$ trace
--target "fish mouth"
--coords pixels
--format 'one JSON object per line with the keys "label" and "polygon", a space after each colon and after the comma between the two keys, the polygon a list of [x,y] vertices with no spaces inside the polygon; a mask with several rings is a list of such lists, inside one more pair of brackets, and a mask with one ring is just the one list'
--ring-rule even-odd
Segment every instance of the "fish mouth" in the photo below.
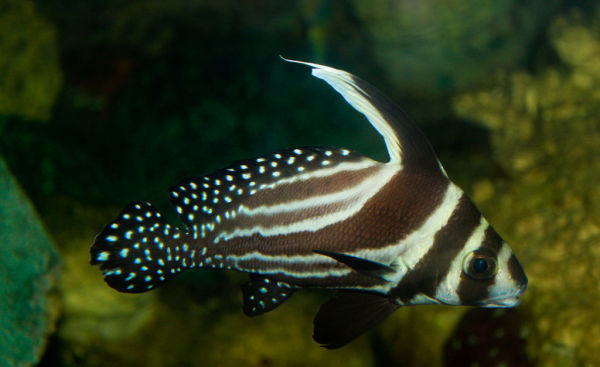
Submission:
{"label": "fish mouth", "polygon": [[520,296],[527,288],[527,283],[525,280],[520,286],[518,290],[511,295],[504,295],[497,297],[491,298],[482,302],[479,306],[489,308],[509,308],[518,306],[520,303]]}
{"label": "fish mouth", "polygon": [[485,302],[481,306],[481,307],[490,308],[509,308],[518,306],[520,303],[520,298],[518,297],[504,297],[506,298],[496,299],[492,299]]}

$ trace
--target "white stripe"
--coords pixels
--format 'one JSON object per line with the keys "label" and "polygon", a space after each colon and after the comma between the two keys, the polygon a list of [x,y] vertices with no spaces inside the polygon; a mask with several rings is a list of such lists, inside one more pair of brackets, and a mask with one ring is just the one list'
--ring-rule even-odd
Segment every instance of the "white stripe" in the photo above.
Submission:
{"label": "white stripe", "polygon": [[[326,256],[320,254],[300,255],[293,255],[289,256],[283,255],[266,255],[255,251],[253,252],[241,255],[230,255],[226,256],[226,261],[232,261],[235,265],[231,267],[237,270],[263,274],[280,274],[299,279],[314,278],[343,277],[354,271],[349,267],[334,268],[339,262]],[[353,285],[351,289],[360,290],[366,290],[383,294],[389,292],[389,287],[385,285],[365,286]],[[330,267],[322,270],[308,270],[304,271],[300,270],[292,271],[291,267],[286,267],[285,264],[294,265],[302,264],[306,266],[299,269],[310,269],[311,265],[322,264],[330,265]],[[258,264],[253,268],[238,264],[243,261],[255,261],[264,262],[263,266]],[[323,288],[338,289],[347,289],[348,285],[339,284],[339,285],[333,284]],[[269,262],[279,262],[278,267],[268,266]]]}
{"label": "white stripe", "polygon": [[286,61],[302,64],[312,67],[312,75],[325,81],[339,93],[340,93],[347,102],[357,110],[363,114],[377,131],[383,136],[390,158],[390,163],[394,163],[401,166],[401,146],[396,133],[386,120],[380,113],[376,107],[365,97],[366,93],[353,82],[353,75],[345,71],[318,64],[286,59],[282,58]]}
{"label": "white stripe", "polygon": [[457,291],[461,279],[461,275],[463,271],[463,263],[466,255],[479,248],[480,248],[485,238],[485,233],[490,224],[482,217],[479,225],[472,233],[462,249],[452,261],[451,265],[443,281],[437,287],[435,298],[446,304],[459,305],[461,304]]}
{"label": "white stripe", "polygon": [[[389,265],[396,270],[392,276],[386,276],[387,283],[383,286],[378,286],[372,289],[386,294],[392,288],[397,285],[408,272],[412,270],[415,266],[430,249],[434,243],[435,235],[446,225],[460,201],[464,191],[450,181],[443,198],[439,206],[433,211],[425,222],[418,228],[412,232],[398,243],[383,247],[358,250],[347,254],[354,256],[363,258]],[[389,259],[394,259],[390,264]]]}
{"label": "white stripe", "polygon": [[388,264],[390,259],[394,259],[390,265],[393,266],[403,265],[412,268],[429,250],[433,245],[435,236],[439,230],[445,226],[456,208],[463,194],[462,190],[457,186],[450,182],[447,188],[441,203],[437,207],[420,227],[414,230],[399,242],[384,247],[378,248],[363,249],[350,253],[351,255],[368,259],[374,261]]}
{"label": "white stripe", "polygon": [[397,172],[397,167],[385,165],[381,165],[380,170],[352,188],[339,193],[330,194],[293,203],[279,204],[270,209],[267,207],[262,207],[255,209],[249,211],[253,215],[255,210],[259,213],[275,214],[287,211],[286,206],[293,205],[295,210],[305,209],[311,207],[315,207],[323,203],[323,200],[328,200],[332,202],[336,200],[345,200],[340,202],[341,207],[338,211],[288,224],[271,226],[258,225],[250,228],[237,228],[231,232],[224,231],[218,234],[214,240],[215,243],[221,240],[227,240],[237,237],[251,236],[257,233],[265,237],[308,231],[309,232],[314,232],[332,224],[345,220],[359,212],[366,202],[380,190],[384,185],[388,183]]}
{"label": "white stripe", "polygon": [[405,263],[412,269],[430,249],[434,245],[435,236],[448,222],[458,205],[464,194],[462,190],[452,182],[449,182],[443,201],[422,226],[404,239],[401,243],[406,250],[400,255]]}
{"label": "white stripe", "polygon": [[[337,261],[319,254],[301,255],[294,255],[290,256],[284,255],[266,255],[256,251],[240,255],[227,255],[224,261],[233,261],[233,267],[239,270],[253,272],[257,272],[261,274],[283,274],[287,276],[298,278],[323,278],[331,276],[336,277],[344,276],[350,273],[352,269],[348,267],[340,268],[333,268]],[[309,271],[292,271],[290,266],[303,264],[305,269],[309,269],[311,265],[320,264],[327,264],[332,266],[328,269],[317,271],[313,270]],[[253,262],[251,261],[264,262],[264,266],[257,265],[253,269],[246,266],[241,266],[239,262]],[[277,262],[279,266],[275,267],[266,264]]]}
{"label": "white stripe", "polygon": [[520,289],[520,285],[510,275],[508,268],[508,262],[513,254],[513,253],[508,244],[504,243],[503,244],[497,256],[497,262],[498,272],[495,277],[494,285],[489,288],[489,299],[508,297],[514,297],[519,295],[514,292]]}
{"label": "white stripe", "polygon": [[435,304],[439,304],[440,302],[436,299],[426,295],[427,294],[419,293],[412,298],[405,304],[412,305],[418,305]]}
{"label": "white stripe", "polygon": [[242,205],[239,206],[238,213],[250,217],[258,215],[272,215],[296,211],[311,208],[330,205],[339,202],[346,201],[350,198],[357,196],[371,188],[373,183],[377,179],[371,178],[367,178],[361,183],[345,190],[324,195],[311,197],[303,200],[299,200],[268,206],[261,206],[254,208],[248,208]]}
{"label": "white stripe", "polygon": [[315,178],[327,177],[341,172],[352,171],[358,171],[382,164],[368,158],[364,158],[357,162],[344,162],[338,165],[329,168],[325,168],[313,171],[284,178],[269,184],[262,184],[260,187],[261,190],[266,189],[272,189],[280,185],[293,183],[300,181],[306,181]]}

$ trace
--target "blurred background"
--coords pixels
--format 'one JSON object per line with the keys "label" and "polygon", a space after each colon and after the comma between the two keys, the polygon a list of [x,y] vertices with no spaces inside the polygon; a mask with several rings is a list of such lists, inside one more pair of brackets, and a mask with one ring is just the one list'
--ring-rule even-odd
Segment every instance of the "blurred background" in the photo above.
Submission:
{"label": "blurred background", "polygon": [[[0,0],[0,365],[5,366],[480,366],[600,366],[600,91],[600,1],[559,0],[381,0],[231,1],[188,0],[72,1]],[[530,280],[520,307],[509,311],[433,306],[408,307],[398,311],[379,327],[341,350],[327,351],[312,341],[312,319],[329,292],[303,291],[274,311],[253,319],[242,315],[240,286],[247,278],[239,274],[200,270],[187,272],[157,291],[138,295],[120,294],[106,286],[98,269],[89,266],[89,249],[97,233],[131,200],[151,200],[177,224],[166,189],[186,177],[204,174],[238,160],[289,147],[323,145],[351,148],[377,159],[387,159],[383,141],[368,123],[326,84],[310,76],[308,69],[280,61],[279,56],[331,65],[363,77],[400,104],[424,129],[453,180],[465,189],[518,256]]]}

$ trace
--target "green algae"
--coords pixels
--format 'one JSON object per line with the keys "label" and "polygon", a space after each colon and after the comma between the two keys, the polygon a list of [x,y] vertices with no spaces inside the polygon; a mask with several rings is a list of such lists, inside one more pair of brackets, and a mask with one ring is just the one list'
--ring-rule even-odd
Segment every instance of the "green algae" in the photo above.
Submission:
{"label": "green algae", "polygon": [[23,366],[30,365],[38,361],[46,343],[47,335],[52,331],[58,310],[56,300],[51,293],[55,280],[59,258],[50,239],[41,224],[32,206],[6,167],[4,161],[0,156],[0,219],[0,300],[0,366]]}
{"label": "green algae", "polygon": [[0,111],[1,115],[16,115],[29,120],[45,121],[49,119],[52,107],[62,84],[62,75],[59,64],[59,58],[56,31],[53,25],[39,15],[33,2],[29,0],[4,0],[0,6],[0,56]]}
{"label": "green algae", "polygon": [[499,75],[493,80],[494,87],[458,97],[454,103],[457,114],[490,128],[494,159],[505,169],[506,179],[496,182],[483,181],[475,185],[474,197],[490,215],[490,220],[510,243],[526,269],[530,284],[522,306],[530,310],[528,348],[530,354],[539,366],[600,365],[600,314],[598,310],[600,271],[598,266],[600,231],[600,159],[600,102],[600,68],[595,60],[600,56],[600,7],[594,13],[585,16],[578,12],[561,17],[552,23],[549,32],[550,41],[562,65],[543,69],[534,74],[521,71]]}

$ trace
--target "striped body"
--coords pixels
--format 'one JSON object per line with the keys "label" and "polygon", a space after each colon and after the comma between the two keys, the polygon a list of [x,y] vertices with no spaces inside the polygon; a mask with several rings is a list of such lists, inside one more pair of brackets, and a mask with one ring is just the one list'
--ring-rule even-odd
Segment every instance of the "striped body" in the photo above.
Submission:
{"label": "striped body", "polygon": [[[306,64],[314,68],[313,74],[329,83],[354,107],[365,115],[385,139],[391,161],[381,163],[345,149],[313,147],[298,148],[240,162],[210,175],[185,180],[171,189],[171,200],[187,229],[171,227],[149,203],[131,203],[98,237],[91,251],[93,264],[100,264],[108,284],[120,291],[139,292],[150,290],[187,268],[204,267],[231,269],[251,273],[251,281],[243,286],[245,313],[255,315],[274,309],[298,288],[317,287],[344,290],[322,307],[315,321],[315,339],[328,347],[342,346],[402,305],[436,303],[498,307],[513,307],[526,286],[526,277],[509,247],[491,227],[461,190],[450,181],[426,139],[403,112],[371,86],[348,73],[315,64]],[[365,312],[376,312],[347,330],[348,319]]]}

